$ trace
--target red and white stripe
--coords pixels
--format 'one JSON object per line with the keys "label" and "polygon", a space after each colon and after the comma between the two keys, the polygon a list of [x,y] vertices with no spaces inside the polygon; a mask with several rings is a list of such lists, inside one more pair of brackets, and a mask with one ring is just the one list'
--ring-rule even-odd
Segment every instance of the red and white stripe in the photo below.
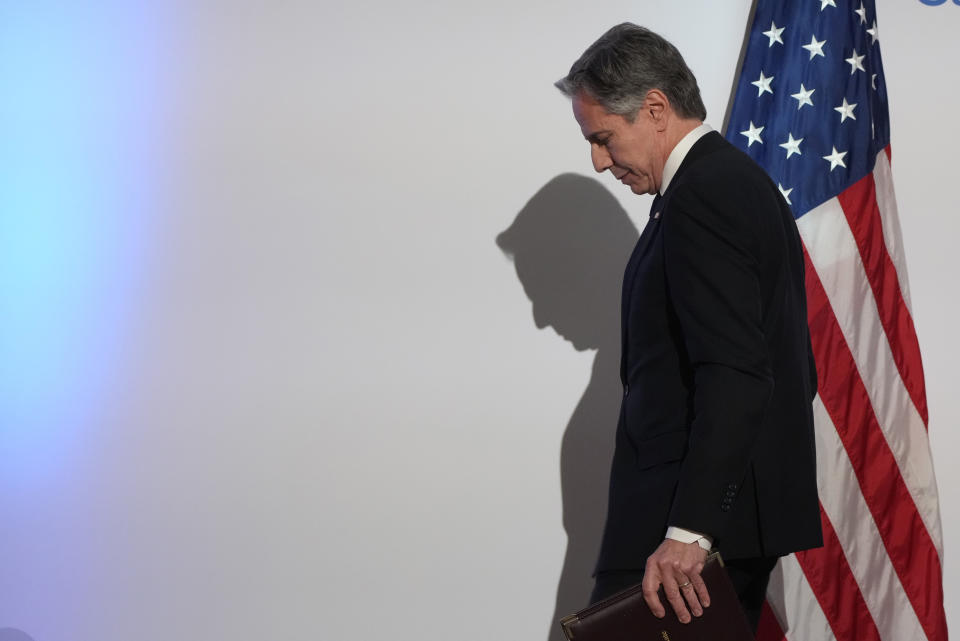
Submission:
{"label": "red and white stripe", "polygon": [[927,434],[927,410],[920,352],[911,315],[907,279],[887,148],[877,159],[874,172],[800,218],[797,223],[806,251],[808,316],[819,381],[819,394],[814,404],[818,462],[818,480],[825,547],[784,557],[772,579],[757,639],[764,641],[854,640],[895,641],[914,640],[947,641],[942,588],[942,539],[937,492]]}

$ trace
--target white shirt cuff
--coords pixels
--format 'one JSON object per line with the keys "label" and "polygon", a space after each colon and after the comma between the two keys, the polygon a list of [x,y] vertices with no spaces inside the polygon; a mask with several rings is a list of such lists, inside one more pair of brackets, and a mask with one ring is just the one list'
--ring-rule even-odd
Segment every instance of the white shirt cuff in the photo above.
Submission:
{"label": "white shirt cuff", "polygon": [[666,538],[679,541],[683,543],[691,543],[696,542],[705,550],[709,551],[712,547],[712,537],[696,532],[673,526],[669,526],[666,533]]}

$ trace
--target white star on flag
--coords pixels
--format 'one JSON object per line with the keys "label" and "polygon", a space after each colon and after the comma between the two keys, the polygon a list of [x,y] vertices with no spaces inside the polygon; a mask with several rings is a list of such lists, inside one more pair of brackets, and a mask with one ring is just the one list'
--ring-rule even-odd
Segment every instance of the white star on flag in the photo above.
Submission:
{"label": "white star on flag", "polygon": [[800,143],[803,141],[803,138],[797,139],[793,139],[792,132],[788,134],[788,139],[786,142],[778,145],[787,150],[787,158],[790,158],[793,154],[802,155],[802,153],[799,148]]}
{"label": "white star on flag", "polygon": [[853,112],[854,109],[857,105],[857,103],[849,104],[844,96],[842,105],[833,109],[841,114],[841,123],[845,121],[848,117],[849,118],[856,120],[856,117]]}
{"label": "white star on flag", "polygon": [[876,90],[876,81],[877,75],[878,74],[874,73],[871,78],[871,85],[872,89]]}
{"label": "white star on flag", "polygon": [[821,12],[828,6],[832,6],[836,8],[835,0],[820,0],[821,2]]}
{"label": "white star on flag", "polygon": [[781,193],[786,201],[788,205],[792,205],[789,195],[793,190],[794,188],[786,189],[778,182],[778,188]]}
{"label": "white star on flag", "polygon": [[758,87],[758,97],[764,93],[765,91],[773,94],[770,84],[774,78],[773,76],[765,77],[763,71],[761,70],[759,79],[751,83],[754,86]]}
{"label": "white star on flag", "polygon": [[818,55],[824,58],[823,47],[826,43],[826,40],[822,41],[817,41],[815,37],[812,34],[810,43],[801,47],[810,51],[810,60],[811,60]]}
{"label": "white star on flag", "polygon": [[829,161],[831,165],[830,169],[831,173],[838,165],[846,169],[846,166],[843,159],[847,152],[840,152],[833,146],[831,155],[823,156],[823,159]]}
{"label": "white star on flag", "polygon": [[856,70],[865,71],[862,62],[866,55],[858,55],[856,50],[854,49],[850,58],[845,59],[845,63],[846,62],[851,65],[851,75],[853,75]]}
{"label": "white star on flag", "polygon": [[859,15],[861,20],[861,23],[864,24],[867,22],[866,15],[866,10],[862,1],[859,9],[855,10],[854,14],[855,13]]}
{"label": "white star on flag", "polygon": [[872,40],[871,45],[875,45],[879,38],[878,29],[876,20],[874,20],[872,28],[865,30],[870,35]]}
{"label": "white star on flag", "polygon": [[763,126],[757,128],[751,120],[750,122],[749,129],[739,132],[748,138],[748,148],[755,142],[763,144],[763,142],[760,135],[764,128]]}
{"label": "white star on flag", "polygon": [[786,27],[777,27],[774,22],[771,22],[771,27],[769,31],[763,32],[763,34],[769,38],[769,43],[768,47],[772,47],[776,43],[784,44],[782,38],[781,40],[781,35]]}
{"label": "white star on flag", "polygon": [[800,91],[790,96],[798,101],[798,111],[805,105],[813,106],[813,102],[810,98],[815,89],[806,90],[804,84],[801,83]]}

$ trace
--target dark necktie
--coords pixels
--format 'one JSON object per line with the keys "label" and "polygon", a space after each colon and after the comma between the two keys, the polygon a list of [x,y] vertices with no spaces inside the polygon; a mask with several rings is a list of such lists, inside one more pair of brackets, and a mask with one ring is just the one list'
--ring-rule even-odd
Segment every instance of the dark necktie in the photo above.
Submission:
{"label": "dark necktie", "polygon": [[660,207],[660,202],[662,198],[658,191],[655,197],[651,206],[649,215],[651,219],[659,219],[661,214]]}

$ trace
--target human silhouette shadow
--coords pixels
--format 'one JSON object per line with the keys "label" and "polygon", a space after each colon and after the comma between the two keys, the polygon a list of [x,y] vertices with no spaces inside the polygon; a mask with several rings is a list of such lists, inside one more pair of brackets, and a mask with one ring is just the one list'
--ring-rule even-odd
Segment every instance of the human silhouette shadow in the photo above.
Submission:
{"label": "human silhouette shadow", "polygon": [[544,185],[519,212],[510,227],[496,237],[497,245],[513,259],[518,277],[532,305],[534,323],[541,329],[550,326],[579,351],[596,350],[591,378],[563,433],[560,460],[563,524],[568,539],[556,596],[555,608],[546,641],[563,641],[558,619],[586,606],[593,584],[592,576],[606,515],[609,473],[622,390],[619,379],[620,335],[620,299],[623,270],[639,234],[616,198],[596,180],[575,174],[561,174]]}

